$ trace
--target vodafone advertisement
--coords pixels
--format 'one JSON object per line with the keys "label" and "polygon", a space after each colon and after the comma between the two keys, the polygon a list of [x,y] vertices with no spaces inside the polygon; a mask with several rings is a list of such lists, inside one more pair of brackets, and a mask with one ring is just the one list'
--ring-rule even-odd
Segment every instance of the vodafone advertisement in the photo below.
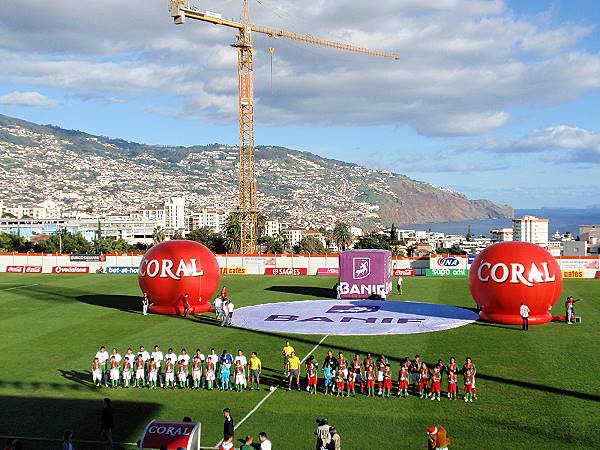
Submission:
{"label": "vodafone advertisement", "polygon": [[265,268],[264,275],[287,276],[302,276],[308,274],[308,268]]}
{"label": "vodafone advertisement", "polygon": [[80,274],[89,273],[90,268],[86,266],[56,266],[52,267],[52,273],[57,274]]}
{"label": "vodafone advertisement", "polygon": [[176,450],[180,448],[187,450],[200,450],[200,442],[201,426],[200,422],[186,422],[164,421],[153,420],[149,423],[144,431],[139,448],[145,450],[165,448],[169,450]]}
{"label": "vodafone advertisement", "polygon": [[9,273],[42,273],[42,266],[7,266],[6,268],[6,272]]}

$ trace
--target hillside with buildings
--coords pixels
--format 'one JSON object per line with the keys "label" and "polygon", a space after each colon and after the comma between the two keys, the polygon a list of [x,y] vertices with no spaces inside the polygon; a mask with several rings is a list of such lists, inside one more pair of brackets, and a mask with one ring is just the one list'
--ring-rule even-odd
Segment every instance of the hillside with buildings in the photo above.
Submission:
{"label": "hillside with buildings", "polygon": [[[138,144],[50,126],[42,126],[0,115],[0,186],[6,206],[28,208],[46,201],[58,206],[66,216],[94,215],[124,215],[161,206],[169,197],[183,197],[188,211],[218,210],[228,212],[235,208],[238,197],[238,159],[236,147],[215,144],[203,146],[177,147]],[[338,221],[365,228],[416,223],[506,217],[512,217],[513,208],[482,200],[469,200],[462,194],[390,172],[367,169],[358,165],[322,158],[313,154],[279,147],[257,147],[257,169],[260,209],[263,214],[302,229],[331,226]]]}

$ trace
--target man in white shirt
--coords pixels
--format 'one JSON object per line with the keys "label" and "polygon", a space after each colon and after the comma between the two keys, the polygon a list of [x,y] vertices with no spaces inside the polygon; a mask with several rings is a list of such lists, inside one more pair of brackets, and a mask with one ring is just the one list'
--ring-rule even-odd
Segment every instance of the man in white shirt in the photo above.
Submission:
{"label": "man in white shirt", "polygon": [[142,356],[142,360],[143,360],[145,364],[150,359],[150,355],[149,352],[146,351],[144,346],[140,346],[139,349],[138,355]]}
{"label": "man in white shirt", "polygon": [[169,348],[167,353],[165,356],[164,360],[165,362],[169,360],[169,358],[175,367],[178,361],[177,356],[175,353],[174,353],[172,348]]}
{"label": "man in white shirt", "polygon": [[178,361],[184,360],[186,366],[188,366],[190,358],[190,357],[185,348],[181,348],[181,353],[178,358]]}
{"label": "man in white shirt", "polygon": [[239,349],[237,354],[234,359],[235,364],[237,365],[238,361],[239,361],[241,365],[244,369],[244,376],[245,378],[249,377],[249,373],[247,371],[248,362],[246,357],[241,349]]}
{"label": "man in white shirt", "polygon": [[164,359],[163,354],[160,350],[159,346],[155,344],[154,349],[154,350],[151,354],[151,358],[153,358],[156,365],[159,380],[161,388],[164,387],[163,381],[163,377],[161,369],[161,366]]}
{"label": "man in white shirt", "polygon": [[403,293],[403,279],[400,275],[398,278],[397,285],[398,294],[402,295]]}
{"label": "man in white shirt", "polygon": [[268,438],[267,434],[265,432],[261,432],[260,434],[259,432],[259,439],[261,443],[260,446],[260,450],[272,450],[272,446],[271,442]]}
{"label": "man in white shirt", "polygon": [[528,318],[530,310],[528,306],[526,304],[522,303],[520,307],[520,314],[522,318],[522,330],[527,332],[528,328]]}
{"label": "man in white shirt", "polygon": [[106,387],[108,387],[108,377],[107,362],[109,358],[109,355],[105,347],[106,346],[101,346],[99,351],[96,353],[95,357],[98,358],[101,368],[104,381]]}
{"label": "man in white shirt", "polygon": [[222,318],[221,325],[222,327],[227,325],[229,317],[229,306],[230,302],[228,301],[224,301],[222,307]]}
{"label": "man in white shirt", "polygon": [[219,320],[222,318],[222,312],[223,300],[219,295],[214,301],[214,306],[216,315],[216,319]]}
{"label": "man in white shirt", "polygon": [[[219,373],[218,362],[219,364],[219,355],[217,355],[214,348],[212,348],[209,355],[208,354],[207,359],[208,361],[209,359],[212,364],[213,369],[215,373]],[[218,382],[216,378],[215,381],[215,385],[216,383],[218,388]]]}
{"label": "man in white shirt", "polygon": [[229,326],[233,324],[233,320],[234,306],[233,302],[230,301],[232,300],[228,300],[227,303],[228,307],[227,326]]}

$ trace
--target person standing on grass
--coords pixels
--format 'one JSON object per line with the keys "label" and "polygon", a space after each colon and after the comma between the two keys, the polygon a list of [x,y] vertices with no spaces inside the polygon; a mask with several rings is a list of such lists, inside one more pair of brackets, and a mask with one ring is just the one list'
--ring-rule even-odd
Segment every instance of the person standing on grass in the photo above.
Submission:
{"label": "person standing on grass", "polygon": [[228,300],[228,309],[227,326],[229,326],[233,325],[234,304],[231,300],[230,300]]}
{"label": "person standing on grass", "polygon": [[397,285],[398,294],[401,295],[403,294],[403,279],[400,275],[398,278]]}
{"label": "person standing on grass", "polygon": [[528,318],[530,310],[528,306],[524,303],[521,303],[520,309],[520,313],[522,320],[522,330],[527,332],[528,328]]}
{"label": "person standing on grass", "polygon": [[217,321],[218,320],[222,320],[222,314],[223,300],[221,296],[219,296],[214,300],[213,304],[215,311]]}
{"label": "person standing on grass", "polygon": [[233,435],[229,435],[224,438],[224,439],[219,447],[219,450],[234,450],[235,448],[234,444],[233,443]]}
{"label": "person standing on grass", "polygon": [[183,297],[182,303],[183,305],[183,315],[186,319],[187,318],[190,307],[189,300],[189,294],[186,292]]}
{"label": "person standing on grass", "polygon": [[74,450],[74,447],[72,441],[73,432],[70,430],[65,430],[63,434],[63,441],[62,450]]}
{"label": "person standing on grass", "polygon": [[144,316],[148,315],[149,300],[146,292],[143,293],[142,306],[143,314]]}
{"label": "person standing on grass", "polygon": [[161,389],[164,385],[163,380],[163,364],[164,358],[163,354],[160,350],[160,348],[158,345],[154,345],[154,350],[151,354],[151,358],[153,358],[156,365],[158,375],[158,379]]}
{"label": "person standing on grass", "polygon": [[292,352],[289,358],[288,357],[287,369],[289,380],[288,390],[291,390],[292,381],[295,377],[296,382],[297,390],[300,391],[300,367],[301,363],[299,358],[297,357],[295,352]]}
{"label": "person standing on grass", "polygon": [[284,358],[283,361],[284,371],[287,370],[287,365],[288,359],[290,356],[293,351],[294,353],[294,348],[290,345],[289,341],[285,341],[285,344],[282,351],[282,354]]}
{"label": "person standing on grass", "polygon": [[230,301],[227,300],[223,301],[222,309],[222,313],[221,326],[222,327],[226,326],[228,324],[229,314],[229,302]]}
{"label": "person standing on grass", "polygon": [[114,426],[114,411],[109,398],[106,398],[103,400],[104,406],[101,416],[101,436],[104,442],[104,450],[111,450],[113,446],[112,434]]}
{"label": "person standing on grass", "polygon": [[250,359],[250,390],[254,390],[254,383],[256,383],[256,389],[259,390],[260,388],[260,375],[262,368],[261,361],[258,357],[256,352],[252,352]]}
{"label": "person standing on grass", "polygon": [[328,423],[328,419],[329,418],[325,417],[317,421],[318,425],[314,433],[317,437],[316,442],[316,450],[321,450],[327,446],[331,440],[330,427]]}
{"label": "person standing on grass", "polygon": [[109,355],[107,351],[105,346],[101,346],[99,351],[97,352],[95,356],[99,361],[100,363],[103,380],[105,387],[108,387],[108,375],[109,375],[107,366]]}
{"label": "person standing on grass", "polygon": [[253,437],[251,436],[246,436],[244,445],[240,447],[240,450],[254,450],[255,448],[253,445]]}
{"label": "person standing on grass", "polygon": [[260,432],[259,435],[259,439],[261,443],[260,446],[260,450],[272,450],[272,446],[271,442],[268,438],[267,434],[264,432]]}
{"label": "person standing on grass", "polygon": [[341,450],[341,439],[337,431],[336,427],[330,427],[330,433],[331,439],[329,443],[326,447],[327,450]]}
{"label": "person standing on grass", "polygon": [[225,419],[224,422],[224,431],[223,429],[224,440],[226,440],[228,436],[234,437],[234,431],[235,427],[234,424],[234,420],[231,414],[231,412],[229,408],[225,408],[224,410],[223,408],[223,415]]}

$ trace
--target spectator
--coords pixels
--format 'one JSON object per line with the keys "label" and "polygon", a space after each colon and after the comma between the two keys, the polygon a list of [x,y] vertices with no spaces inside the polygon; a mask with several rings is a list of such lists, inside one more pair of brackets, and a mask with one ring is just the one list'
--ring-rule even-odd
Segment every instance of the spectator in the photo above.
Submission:
{"label": "spectator", "polygon": [[329,418],[325,417],[320,420],[316,420],[318,425],[315,431],[315,435],[317,436],[316,446],[316,450],[321,450],[329,444],[331,440],[330,427],[328,423],[328,419]]}
{"label": "spectator", "polygon": [[340,450],[341,448],[341,440],[339,434],[337,434],[337,431],[335,427],[330,427],[330,432],[331,440],[329,444],[326,446],[327,450]]}
{"label": "spectator", "polygon": [[229,408],[225,408],[223,411],[223,414],[225,418],[224,425],[224,441],[227,440],[227,437],[230,436],[233,438],[234,434],[234,421]]}
{"label": "spectator", "polygon": [[11,450],[13,449],[14,439],[12,438],[8,438],[5,445],[4,450]]}
{"label": "spectator", "polygon": [[253,437],[251,436],[246,436],[244,445],[239,449],[242,450],[254,450],[253,441]]}
{"label": "spectator", "polygon": [[261,443],[260,446],[260,450],[272,450],[272,446],[271,442],[268,438],[267,434],[264,432],[260,432],[259,435],[259,439]]}
{"label": "spectator", "polygon": [[520,310],[520,314],[522,318],[522,330],[527,331],[528,329],[528,317],[530,310],[528,306],[524,303],[521,303]]}
{"label": "spectator", "polygon": [[229,302],[228,300],[224,300],[222,306],[222,317],[221,326],[223,327],[227,325],[228,324],[229,316]]}
{"label": "spectator", "polygon": [[70,430],[65,430],[63,434],[63,445],[62,449],[65,450],[74,450],[74,448],[72,442],[72,438],[73,432]]}
{"label": "spectator", "polygon": [[104,446],[105,450],[109,450],[113,448],[112,433],[114,426],[114,411],[109,398],[104,398],[104,406],[101,417],[101,435],[104,441]]}
{"label": "spectator", "polygon": [[148,311],[149,303],[148,296],[146,292],[144,292],[143,295],[142,303],[143,315],[148,315]]}
{"label": "spectator", "polygon": [[233,436],[231,435],[227,435],[221,444],[219,448],[219,450],[233,450],[234,448],[233,440]]}
{"label": "spectator", "polygon": [[185,416],[184,418],[183,416],[182,422],[187,423],[191,423],[192,421],[192,420],[189,416]]}

